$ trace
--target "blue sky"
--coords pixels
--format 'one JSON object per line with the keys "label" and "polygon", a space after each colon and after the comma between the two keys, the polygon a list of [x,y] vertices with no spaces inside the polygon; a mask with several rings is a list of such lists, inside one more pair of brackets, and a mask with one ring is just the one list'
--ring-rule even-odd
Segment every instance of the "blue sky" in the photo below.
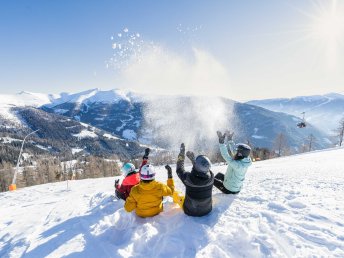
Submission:
{"label": "blue sky", "polygon": [[[239,100],[319,94],[333,91],[340,92],[344,91],[344,74],[343,55],[344,32],[343,20],[335,20],[335,31],[317,33],[319,25],[314,25],[316,19],[321,21],[331,1],[266,0],[262,1],[247,0],[243,1],[123,1],[109,0],[103,1],[71,0],[49,1],[36,0],[16,1],[5,0],[1,2],[0,15],[0,68],[1,72],[0,81],[1,93],[15,93],[23,90],[44,93],[74,92],[95,88],[104,90],[116,88],[128,88],[140,91],[173,94],[187,94],[195,92],[205,95],[219,95]],[[139,33],[146,46],[144,52],[140,54],[140,60],[129,55],[114,66],[111,57],[118,54],[118,49],[112,49],[113,44],[124,40],[118,37],[118,33],[124,34],[125,27],[129,30],[128,35]],[[343,8],[337,2],[335,15],[344,15]]]}

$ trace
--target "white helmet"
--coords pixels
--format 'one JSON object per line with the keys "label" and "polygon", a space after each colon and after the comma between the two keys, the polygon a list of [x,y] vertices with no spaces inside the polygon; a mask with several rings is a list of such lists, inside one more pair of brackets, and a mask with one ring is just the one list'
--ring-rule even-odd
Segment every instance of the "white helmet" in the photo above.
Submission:
{"label": "white helmet", "polygon": [[155,179],[155,170],[153,166],[148,164],[145,165],[141,168],[140,175],[141,180],[151,180]]}

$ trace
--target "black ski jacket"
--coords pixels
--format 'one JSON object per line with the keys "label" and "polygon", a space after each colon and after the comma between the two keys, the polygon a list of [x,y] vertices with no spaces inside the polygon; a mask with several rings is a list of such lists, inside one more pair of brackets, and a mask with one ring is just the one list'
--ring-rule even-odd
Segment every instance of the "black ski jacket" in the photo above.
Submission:
{"label": "black ski jacket", "polygon": [[184,203],[183,208],[185,214],[191,216],[203,216],[211,212],[212,208],[212,191],[214,180],[214,174],[210,171],[206,174],[197,172],[193,167],[192,172],[186,172],[184,168],[184,160],[178,159],[176,172],[178,176],[181,180],[185,186],[186,190]]}

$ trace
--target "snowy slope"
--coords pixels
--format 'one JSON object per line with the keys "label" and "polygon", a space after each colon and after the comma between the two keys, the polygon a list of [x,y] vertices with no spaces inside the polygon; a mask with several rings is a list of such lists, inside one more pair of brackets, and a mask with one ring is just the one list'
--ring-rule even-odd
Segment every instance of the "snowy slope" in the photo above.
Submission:
{"label": "snowy slope", "polygon": [[15,94],[0,94],[0,106],[6,105],[25,106],[32,106],[37,107],[49,103],[60,96],[56,95],[39,93],[34,93],[23,91],[22,92]]}
{"label": "snowy slope", "polygon": [[50,94],[34,93],[23,91],[16,94],[0,94],[0,121],[1,123],[1,118],[5,120],[4,124],[8,126],[8,123],[11,122],[17,125],[23,124],[21,120],[17,115],[12,109],[14,107],[23,107],[27,106],[32,107],[39,107],[51,103],[54,99],[60,97],[57,95]]}
{"label": "snowy slope", "polygon": [[[68,191],[65,182],[43,185],[0,194],[0,257],[183,257],[344,257],[344,171],[344,148],[324,151],[254,163],[248,172],[244,188],[238,196],[227,196],[214,189],[213,196],[214,204],[212,213],[201,218],[187,217],[168,197],[164,205],[164,212],[152,218],[140,218],[123,210],[123,201],[112,200],[114,178],[92,179],[70,182]],[[159,168],[158,179],[165,182],[166,174],[163,168]],[[213,172],[225,171],[225,166],[215,166]],[[177,189],[183,190],[182,183],[176,178]]]}

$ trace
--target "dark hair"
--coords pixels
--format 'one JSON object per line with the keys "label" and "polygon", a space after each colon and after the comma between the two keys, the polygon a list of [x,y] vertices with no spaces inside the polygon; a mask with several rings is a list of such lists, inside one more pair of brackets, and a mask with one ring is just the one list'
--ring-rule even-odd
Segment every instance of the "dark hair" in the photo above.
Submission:
{"label": "dark hair", "polygon": [[141,178],[141,182],[148,183],[149,183],[155,180],[156,179],[148,180],[142,180]]}

